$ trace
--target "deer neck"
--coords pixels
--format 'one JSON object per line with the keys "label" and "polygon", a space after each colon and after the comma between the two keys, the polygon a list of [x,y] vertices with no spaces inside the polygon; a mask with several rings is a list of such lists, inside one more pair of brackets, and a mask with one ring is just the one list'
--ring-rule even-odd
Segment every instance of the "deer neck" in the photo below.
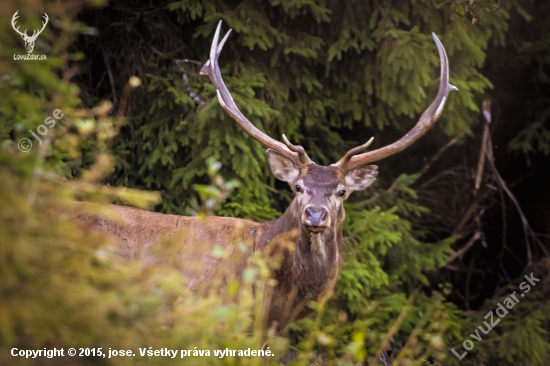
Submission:
{"label": "deer neck", "polygon": [[[261,238],[257,243],[272,253],[277,252],[282,256],[279,269],[274,272],[274,278],[277,282],[272,299],[272,303],[268,318],[268,324],[276,323],[281,329],[289,322],[305,317],[312,311],[309,307],[310,301],[324,302],[334,286],[338,272],[340,259],[339,252],[342,239],[342,227],[344,216],[343,207],[339,215],[332,220],[332,225],[321,233],[312,233],[302,226],[301,219],[301,210],[294,201],[281,217],[265,224]],[[281,239],[294,242],[295,250],[279,250]]]}

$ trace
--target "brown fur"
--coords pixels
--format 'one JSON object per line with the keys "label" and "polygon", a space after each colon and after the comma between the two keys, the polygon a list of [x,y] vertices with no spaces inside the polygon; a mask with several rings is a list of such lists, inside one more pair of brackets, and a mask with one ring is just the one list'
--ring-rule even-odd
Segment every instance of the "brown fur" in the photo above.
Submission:
{"label": "brown fur", "polygon": [[[346,186],[344,172],[336,167],[324,167],[311,164],[301,168],[296,181],[304,186],[304,192],[299,193],[281,217],[272,221],[259,223],[241,219],[221,217],[209,217],[203,219],[150,212],[112,204],[107,212],[90,214],[83,206],[77,207],[73,215],[86,232],[94,231],[103,233],[115,239],[122,256],[162,265],[170,262],[183,274],[189,278],[189,289],[196,291],[216,282],[217,269],[228,264],[221,259],[211,255],[215,246],[223,247],[229,254],[241,256],[231,270],[238,274],[244,267],[247,256],[238,251],[238,243],[248,242],[254,251],[260,250],[277,251],[282,255],[281,267],[272,274],[277,281],[269,304],[268,325],[282,329],[291,322],[311,314],[310,302],[323,303],[330,297],[337,277],[340,261],[340,249],[342,242],[342,227],[345,216],[342,198],[336,197],[334,192]],[[330,211],[330,225],[321,233],[312,233],[302,223],[303,208],[312,202],[325,205]],[[296,250],[279,249],[276,242],[282,233],[289,233]],[[168,255],[160,256],[156,250],[162,239],[171,240],[173,244]]]}

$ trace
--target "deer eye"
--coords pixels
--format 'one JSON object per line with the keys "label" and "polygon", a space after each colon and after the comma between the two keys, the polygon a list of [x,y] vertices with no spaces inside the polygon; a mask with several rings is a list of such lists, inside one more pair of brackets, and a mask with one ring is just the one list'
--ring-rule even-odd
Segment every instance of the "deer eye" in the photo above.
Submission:
{"label": "deer eye", "polygon": [[336,194],[340,197],[343,197],[346,193],[346,191],[345,190],[341,190]]}
{"label": "deer eye", "polygon": [[300,185],[297,185],[295,186],[296,192],[301,192],[302,188]]}

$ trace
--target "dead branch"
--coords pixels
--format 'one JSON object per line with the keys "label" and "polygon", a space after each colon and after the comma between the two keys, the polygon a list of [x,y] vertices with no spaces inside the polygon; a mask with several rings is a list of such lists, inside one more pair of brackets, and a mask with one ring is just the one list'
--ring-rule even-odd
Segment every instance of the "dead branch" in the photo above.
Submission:
{"label": "dead branch", "polygon": [[527,252],[528,265],[532,263],[532,252],[530,244],[530,238],[534,243],[538,244],[545,254],[548,255],[548,251],[532,229],[519,203],[496,168],[492,147],[492,142],[489,130],[489,125],[491,121],[490,107],[490,103],[483,102],[483,108],[484,106],[483,114],[486,122],[484,126],[484,132],[487,136],[486,147],[486,157],[492,170],[494,175],[502,190],[504,190],[516,208],[522,222]]}

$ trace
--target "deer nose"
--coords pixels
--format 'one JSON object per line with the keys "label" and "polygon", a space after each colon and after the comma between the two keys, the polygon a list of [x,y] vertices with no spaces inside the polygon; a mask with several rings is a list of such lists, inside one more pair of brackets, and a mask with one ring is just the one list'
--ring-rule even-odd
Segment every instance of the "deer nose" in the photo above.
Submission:
{"label": "deer nose", "polygon": [[326,209],[322,207],[316,207],[310,206],[305,209],[306,219],[306,225],[315,227],[319,227],[326,226],[325,222],[328,213]]}

